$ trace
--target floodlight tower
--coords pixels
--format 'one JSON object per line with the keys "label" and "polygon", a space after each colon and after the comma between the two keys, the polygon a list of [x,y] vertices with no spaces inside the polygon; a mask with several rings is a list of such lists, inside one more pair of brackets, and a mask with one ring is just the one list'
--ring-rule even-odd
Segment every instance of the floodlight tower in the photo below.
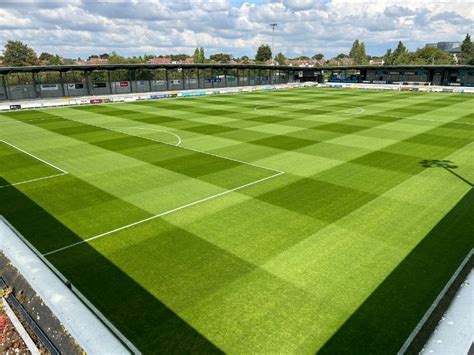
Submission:
{"label": "floodlight tower", "polygon": [[275,27],[279,24],[275,23],[271,23],[270,25],[272,28],[272,62],[273,66],[275,64],[274,61],[274,54],[275,56],[274,49],[274,37]]}
{"label": "floodlight tower", "polygon": [[[272,28],[272,57],[271,55],[272,60],[272,64],[273,66],[275,65],[275,61],[274,44],[274,37],[275,27],[279,24],[275,23],[271,23],[270,25]],[[270,70],[271,76],[271,85],[275,84],[274,83],[274,74],[273,69],[271,72]]]}

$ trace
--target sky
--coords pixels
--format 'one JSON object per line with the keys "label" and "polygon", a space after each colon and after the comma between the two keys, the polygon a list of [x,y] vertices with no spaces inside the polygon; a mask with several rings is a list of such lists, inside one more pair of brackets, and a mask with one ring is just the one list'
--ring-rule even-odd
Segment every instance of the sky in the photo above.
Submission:
{"label": "sky", "polygon": [[474,0],[306,0],[104,0],[100,1],[84,0],[0,0],[0,45],[2,49],[7,40],[21,40],[34,48],[38,55],[43,51],[71,58],[86,58],[91,54],[109,53],[113,51],[126,56],[137,56],[145,54],[193,53],[196,47],[204,47],[206,55],[221,52],[229,53],[239,57],[243,55],[254,56],[259,45],[272,43],[272,31],[269,23],[277,23],[274,34],[274,53],[282,52],[291,57],[323,53],[327,59],[340,53],[348,53],[354,39],[364,41],[368,55],[383,55],[387,48],[394,48],[400,39],[412,51],[428,43],[442,41],[462,41],[467,33],[474,34]]}

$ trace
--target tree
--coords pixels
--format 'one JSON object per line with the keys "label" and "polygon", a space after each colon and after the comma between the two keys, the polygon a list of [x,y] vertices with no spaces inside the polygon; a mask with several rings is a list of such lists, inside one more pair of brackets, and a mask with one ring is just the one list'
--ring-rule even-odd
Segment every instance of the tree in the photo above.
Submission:
{"label": "tree", "polygon": [[118,54],[114,51],[109,55],[108,59],[108,63],[111,64],[123,64],[127,62],[126,58]]}
{"label": "tree", "polygon": [[50,60],[54,57],[54,55],[46,52],[42,52],[38,58],[40,61],[45,62],[49,61]]}
{"label": "tree", "polygon": [[388,49],[383,57],[383,60],[386,65],[392,65],[393,63],[393,56],[392,49]]}
{"label": "tree", "polygon": [[404,54],[408,53],[408,49],[405,46],[402,41],[399,41],[397,47],[393,53],[395,57],[398,57]]}
{"label": "tree", "polygon": [[354,63],[358,65],[367,63],[367,57],[366,53],[365,46],[364,42],[360,42],[356,50],[355,55],[353,58],[354,59]]}
{"label": "tree", "polygon": [[140,56],[137,57],[135,56],[131,57],[125,58],[124,57],[125,63],[134,64],[138,64],[143,63],[145,62],[143,58]]}
{"label": "tree", "polygon": [[325,56],[321,53],[317,53],[319,54],[315,54],[312,58],[314,60],[322,60],[324,57]]}
{"label": "tree", "polygon": [[397,65],[404,64],[408,64],[410,61],[410,55],[408,50],[405,46],[402,41],[399,41],[397,47],[393,52],[393,63],[391,63]]}
{"label": "tree", "polygon": [[442,50],[437,48],[432,48],[427,47],[423,48],[417,49],[417,51],[410,56],[410,60],[409,64],[417,64],[421,65],[428,64],[439,64],[437,65],[446,64],[454,64],[454,59],[452,55]]}
{"label": "tree", "polygon": [[201,60],[200,55],[200,48],[196,48],[194,52],[192,58],[193,56],[193,62],[196,63],[201,63],[200,58]]}
{"label": "tree", "polygon": [[358,65],[367,63],[367,56],[364,42],[360,41],[357,38],[353,43],[351,50],[350,49],[349,57],[353,59],[355,64],[359,64]]}
{"label": "tree", "polygon": [[61,65],[63,61],[61,57],[58,55],[54,55],[46,52],[42,52],[39,57],[38,59],[44,64],[49,65]]}
{"label": "tree", "polygon": [[455,62],[454,58],[451,54],[440,49],[427,47],[418,49],[414,52],[409,52],[402,42],[400,41],[394,51],[389,48],[383,58],[386,65],[404,65],[408,64],[421,65],[436,64],[440,65],[445,64],[454,64]]}
{"label": "tree", "polygon": [[201,48],[196,48],[193,55],[193,62],[196,63],[204,63],[205,59],[204,50],[201,46]]}
{"label": "tree", "polygon": [[7,66],[21,66],[34,65],[37,61],[37,57],[35,51],[27,45],[20,41],[11,41],[11,40],[6,43],[4,51],[4,64]]}
{"label": "tree", "polygon": [[54,55],[47,61],[47,65],[61,65],[63,61],[61,57],[58,55]]}
{"label": "tree", "polygon": [[350,57],[346,54],[342,53],[341,53],[337,55],[336,58],[337,59],[341,59]]}
{"label": "tree", "polygon": [[181,62],[186,60],[189,56],[185,54],[171,54],[170,57],[171,61],[174,62]]}
{"label": "tree", "polygon": [[349,57],[355,59],[357,55],[359,50],[359,41],[357,38],[353,43],[352,47],[349,53]]}
{"label": "tree", "polygon": [[397,47],[393,52],[392,49],[388,49],[384,56],[383,57],[384,62],[386,65],[390,65],[409,64],[413,59],[413,53],[410,53],[403,43],[403,42],[399,41]]}
{"label": "tree", "polygon": [[462,43],[461,47],[460,60],[462,64],[465,64],[474,65],[474,44],[471,40],[470,34],[466,34],[466,36]]}
{"label": "tree", "polygon": [[255,59],[257,62],[265,62],[271,59],[272,58],[272,54],[271,47],[267,44],[262,44],[258,49],[256,54]]}
{"label": "tree", "polygon": [[201,61],[200,63],[204,63],[206,60],[204,49],[203,47],[200,47],[200,57],[199,57]]}
{"label": "tree", "polygon": [[209,59],[214,62],[221,63],[229,63],[232,58],[232,55],[224,53],[218,53],[216,54],[210,55]]}
{"label": "tree", "polygon": [[286,63],[287,58],[283,54],[283,52],[282,54],[281,52],[276,55],[275,60],[279,65],[285,65]]}
{"label": "tree", "polygon": [[152,59],[155,58],[155,55],[149,54],[144,54],[144,62],[147,62]]}
{"label": "tree", "polygon": [[240,59],[243,64],[248,64],[250,62],[250,58],[247,56],[245,55],[240,58]]}

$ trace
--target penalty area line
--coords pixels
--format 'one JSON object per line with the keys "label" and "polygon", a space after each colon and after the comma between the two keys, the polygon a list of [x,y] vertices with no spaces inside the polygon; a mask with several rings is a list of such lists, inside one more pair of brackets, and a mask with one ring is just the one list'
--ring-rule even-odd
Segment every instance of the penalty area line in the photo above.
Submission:
{"label": "penalty area line", "polygon": [[69,249],[82,244],[91,242],[92,241],[112,234],[147,222],[191,207],[208,201],[225,195],[257,184],[279,176],[285,173],[282,171],[267,177],[242,185],[232,189],[224,191],[192,202],[169,210],[160,213],[138,221],[103,233],[63,247],[44,253],[43,256],[47,256]]}
{"label": "penalty area line", "polygon": [[51,163],[47,162],[47,161],[36,156],[12,144],[4,140],[0,140],[0,143],[3,143],[27,155],[59,171],[64,174],[68,174],[68,172]]}
{"label": "penalty area line", "polygon": [[0,143],[3,143],[15,149],[20,152],[33,158],[39,161],[56,170],[60,171],[60,173],[32,179],[21,181],[14,183],[4,185],[0,185],[0,189],[10,187],[39,181],[53,178],[69,174],[68,172],[51,163],[50,163],[45,160],[38,157],[15,145],[4,140],[0,140]]}
{"label": "penalty area line", "polygon": [[15,183],[3,185],[0,185],[0,188],[5,188],[7,187],[20,185],[34,182],[44,180],[53,178],[61,176],[68,175],[68,173],[58,173],[60,174],[56,174],[38,178],[22,181]]}

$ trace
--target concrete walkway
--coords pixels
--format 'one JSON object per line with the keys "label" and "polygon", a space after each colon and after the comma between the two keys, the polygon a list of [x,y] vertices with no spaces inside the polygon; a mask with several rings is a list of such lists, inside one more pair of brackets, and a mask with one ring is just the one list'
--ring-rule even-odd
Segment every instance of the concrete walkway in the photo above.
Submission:
{"label": "concrete walkway", "polygon": [[468,354],[474,340],[474,272],[472,269],[456,294],[452,302],[446,312],[441,319],[435,330],[425,345],[422,354],[426,354],[443,355],[447,354],[454,355],[463,355]]}
{"label": "concrete walkway", "polygon": [[137,349],[128,349],[108,327],[83,303],[45,263],[42,259],[35,254],[5,220],[0,215],[0,249],[32,287],[72,336],[88,354],[129,354]]}

